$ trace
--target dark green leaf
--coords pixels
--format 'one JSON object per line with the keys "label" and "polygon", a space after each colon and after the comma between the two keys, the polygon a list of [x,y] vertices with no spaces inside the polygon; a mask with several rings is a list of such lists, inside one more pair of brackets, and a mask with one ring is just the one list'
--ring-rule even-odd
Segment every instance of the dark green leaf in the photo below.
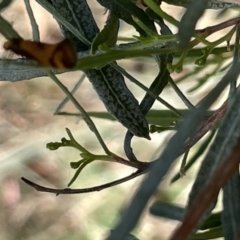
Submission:
{"label": "dark green leaf", "polygon": [[204,230],[218,227],[222,225],[221,216],[221,212],[216,212],[218,213],[213,213],[207,218],[199,229],[202,230]]}
{"label": "dark green leaf", "polygon": [[12,0],[2,0],[2,2],[0,4],[0,11],[1,11],[5,8],[9,6],[12,2]]}
{"label": "dark green leaf", "polygon": [[154,202],[152,206],[150,208],[150,212],[151,214],[156,216],[170,219],[174,220],[181,221],[183,217],[185,209],[181,207],[174,205],[170,203],[166,203],[157,201],[158,202]]}
{"label": "dark green leaf", "polygon": [[146,33],[133,21],[132,16],[132,15],[137,17],[150,29],[156,33],[156,29],[153,22],[150,20],[143,10],[139,8],[130,0],[120,0],[122,1],[116,0],[97,0],[100,4],[111,11],[117,16],[129,24],[135,27],[136,30],[142,35],[146,36]]}

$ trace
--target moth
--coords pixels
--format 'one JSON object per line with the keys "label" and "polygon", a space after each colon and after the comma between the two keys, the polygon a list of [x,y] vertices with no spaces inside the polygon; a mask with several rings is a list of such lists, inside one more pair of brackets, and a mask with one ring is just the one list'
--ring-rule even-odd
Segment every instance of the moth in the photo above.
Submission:
{"label": "moth", "polygon": [[59,69],[68,69],[74,67],[76,63],[77,59],[77,54],[72,42],[70,39],[65,39],[59,43],[51,44],[36,41],[26,40],[19,38],[13,38],[15,39],[10,39],[5,42],[3,46],[4,50],[9,50],[17,54],[36,61],[43,66],[48,67]]}

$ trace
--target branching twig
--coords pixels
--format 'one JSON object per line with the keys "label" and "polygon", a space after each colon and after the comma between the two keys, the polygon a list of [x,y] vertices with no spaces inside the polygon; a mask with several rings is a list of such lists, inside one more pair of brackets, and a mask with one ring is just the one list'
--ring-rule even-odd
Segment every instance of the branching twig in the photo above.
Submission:
{"label": "branching twig", "polygon": [[210,26],[206,28],[200,30],[196,30],[196,33],[205,33],[207,37],[208,36],[216,32],[228,27],[238,24],[240,21],[240,17],[236,17],[238,18],[234,18],[226,21],[219,24],[213,25],[215,26]]}
{"label": "branching twig", "polygon": [[[130,180],[141,175],[147,173],[150,169],[150,165],[153,163],[141,162],[134,162],[126,160],[116,155],[114,156],[115,162],[132,167],[139,169],[134,173],[128,176],[118,180],[105,184],[89,188],[79,189],[70,189],[72,188],[58,189],[48,188],[37,184],[23,177],[21,178],[24,182],[33,187],[38,191],[54,193],[58,195],[61,194],[77,194],[98,191],[117,185]],[[185,152],[188,150],[195,144],[213,127],[215,123],[223,117],[226,111],[227,107],[227,102],[225,102],[222,106],[222,107],[217,110],[203,123],[201,128],[200,129],[193,138],[188,141],[185,146]]]}

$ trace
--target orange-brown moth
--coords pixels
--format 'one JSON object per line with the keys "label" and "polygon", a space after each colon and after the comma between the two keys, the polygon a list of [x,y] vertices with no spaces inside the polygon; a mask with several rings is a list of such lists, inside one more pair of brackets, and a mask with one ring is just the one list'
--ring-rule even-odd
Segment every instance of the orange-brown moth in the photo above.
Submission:
{"label": "orange-brown moth", "polygon": [[22,38],[13,38],[15,39],[10,39],[5,42],[3,46],[5,50],[9,50],[17,54],[36,61],[40,64],[44,66],[49,67],[60,69],[66,69],[71,68],[75,65],[77,60],[77,56],[76,51],[70,39],[65,39],[57,44],[51,44],[34,41],[21,39]]}

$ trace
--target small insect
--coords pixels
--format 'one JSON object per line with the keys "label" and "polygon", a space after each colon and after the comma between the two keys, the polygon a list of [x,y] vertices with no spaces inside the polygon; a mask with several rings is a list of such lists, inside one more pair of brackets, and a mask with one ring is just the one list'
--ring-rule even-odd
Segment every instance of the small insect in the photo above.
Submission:
{"label": "small insect", "polygon": [[34,41],[21,39],[22,38],[13,38],[15,39],[10,39],[5,42],[3,46],[4,50],[9,50],[17,54],[36,61],[40,64],[44,66],[49,67],[60,69],[66,69],[71,68],[75,65],[77,60],[77,56],[76,51],[70,39],[65,39],[60,42],[55,44],[51,44]]}

